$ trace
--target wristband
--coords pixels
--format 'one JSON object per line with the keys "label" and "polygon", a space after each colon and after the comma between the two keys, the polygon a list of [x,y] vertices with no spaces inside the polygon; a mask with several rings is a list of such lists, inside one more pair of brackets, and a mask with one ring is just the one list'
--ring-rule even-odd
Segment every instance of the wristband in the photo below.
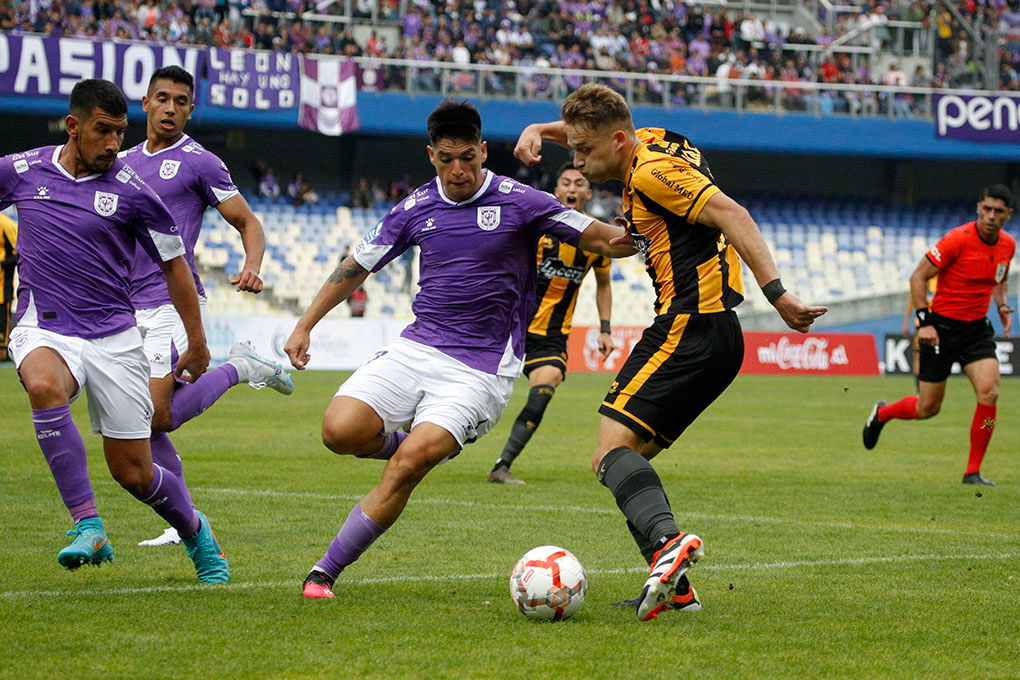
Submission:
{"label": "wristband", "polygon": [[602,319],[600,322],[600,332],[608,334],[611,333],[611,328],[610,321],[606,319]]}
{"label": "wristband", "polygon": [[1007,307],[1009,307],[1008,303],[1001,303],[1003,304],[999,304],[997,309],[1000,311],[1001,311],[1003,307],[1009,308]]}
{"label": "wristband", "polygon": [[915,311],[915,315],[917,320],[917,325],[921,327],[933,325],[933,321],[930,317],[928,309],[919,309]]}
{"label": "wristband", "polygon": [[765,285],[761,289],[770,304],[774,304],[781,296],[787,292],[783,286],[780,279],[776,278]]}

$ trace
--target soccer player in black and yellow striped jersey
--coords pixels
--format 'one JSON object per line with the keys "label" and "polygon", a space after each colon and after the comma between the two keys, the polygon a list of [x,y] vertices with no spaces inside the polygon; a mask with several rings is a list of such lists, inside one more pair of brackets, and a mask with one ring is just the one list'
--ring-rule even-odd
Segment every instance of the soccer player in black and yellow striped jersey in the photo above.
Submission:
{"label": "soccer player in black and yellow striped jersey", "polygon": [[648,461],[669,445],[730,385],[742,363],[743,339],[734,309],[743,299],[740,260],[746,263],[769,300],[789,327],[804,333],[827,308],[809,306],[782,287],[776,266],[751,214],[719,189],[702,153],[685,136],[659,128],[635,129],[625,100],[617,92],[598,84],[586,84],[567,97],[562,107],[560,121],[528,126],[519,139],[514,154],[528,165],[539,160],[542,140],[554,141],[573,150],[573,164],[593,183],[614,179],[624,182],[623,205],[631,236],[646,259],[646,268],[654,283],[656,317],[619,372],[599,410],[602,415],[593,468],[600,482],[611,490],[651,571],[640,596],[632,601],[640,620],[651,620],[666,606],[695,612],[701,607],[685,573],[704,553],[700,537],[679,531],[659,477]]}
{"label": "soccer player in black and yellow striped jersey", "polygon": [[18,257],[16,249],[17,239],[17,224],[10,218],[0,213],[0,361],[7,361],[7,346],[10,329],[11,305],[14,295],[13,279]]}
{"label": "soccer player in black and yellow striped jersey", "polygon": [[[596,303],[601,325],[596,347],[605,358],[614,348],[610,334],[610,321],[612,301],[609,257],[587,253],[547,234],[538,242],[536,306],[527,330],[523,372],[529,379],[530,390],[527,402],[514,423],[506,445],[488,476],[490,482],[510,484],[524,484],[508,470],[540,424],[547,406],[567,372],[567,342],[571,329],[571,323],[582,280],[590,270],[594,270],[596,281]],[[568,162],[558,170],[554,195],[566,206],[584,213],[585,202],[592,196],[590,184],[581,172]]]}

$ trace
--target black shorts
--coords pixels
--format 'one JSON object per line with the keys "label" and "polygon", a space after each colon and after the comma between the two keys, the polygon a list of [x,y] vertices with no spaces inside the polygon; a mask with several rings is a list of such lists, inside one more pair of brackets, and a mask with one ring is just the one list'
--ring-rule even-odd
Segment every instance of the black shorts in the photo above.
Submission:
{"label": "black shorts", "polygon": [[738,319],[733,311],[708,314],[661,314],[644,333],[621,369],[600,408],[600,413],[625,425],[641,437],[664,448],[669,447],[698,416],[721,394],[737,375],[743,361],[744,343]]}
{"label": "black shorts", "polygon": [[567,371],[567,336],[544,336],[527,333],[526,338],[526,350],[523,371],[524,375],[529,375],[532,370],[542,366],[554,366],[560,369],[565,378]]}
{"label": "black shorts", "polygon": [[996,358],[993,327],[987,318],[970,321],[958,321],[931,312],[931,318],[939,336],[939,353],[931,345],[920,345],[919,381],[937,383],[946,381],[950,374],[953,363],[959,362],[961,367],[980,359]]}

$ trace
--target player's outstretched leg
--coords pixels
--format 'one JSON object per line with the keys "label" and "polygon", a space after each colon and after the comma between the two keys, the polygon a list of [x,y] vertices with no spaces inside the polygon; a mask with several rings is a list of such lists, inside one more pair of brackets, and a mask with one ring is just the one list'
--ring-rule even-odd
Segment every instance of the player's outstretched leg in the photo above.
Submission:
{"label": "player's outstretched leg", "polygon": [[[677,594],[678,580],[698,561],[704,556],[703,541],[694,534],[681,534],[668,542],[657,554],[652,566],[650,575],[645,584],[637,610],[637,616],[642,621],[652,620],[666,605],[673,605]],[[682,609],[684,605],[691,606],[691,602],[697,603],[699,610],[700,606],[692,587],[688,598],[686,593],[680,593],[681,601],[675,603],[678,609]]]}
{"label": "player's outstretched leg", "polygon": [[287,395],[291,394],[294,389],[293,381],[281,365],[258,354],[249,342],[233,344],[229,353],[229,360],[237,369],[239,381],[245,381],[254,388],[259,389],[267,386],[282,394]]}
{"label": "player's outstretched leg", "polygon": [[522,480],[518,479],[510,473],[509,469],[515,459],[522,451],[541,422],[545,411],[555,392],[555,387],[551,385],[537,385],[530,388],[527,402],[515,421],[507,442],[499,458],[488,475],[489,482],[508,484],[525,484]]}
{"label": "player's outstretched leg", "polygon": [[113,551],[105,531],[104,525],[98,516],[77,521],[75,530],[67,531],[68,535],[76,536],[71,544],[58,553],[58,561],[61,565],[69,570],[74,570],[83,565],[88,564],[98,566],[104,561],[113,561]]}
{"label": "player's outstretched leg", "polygon": [[344,524],[331,543],[325,555],[316,564],[303,583],[303,596],[310,599],[333,598],[332,587],[336,579],[345,568],[358,559],[363,552],[385,531],[363,512],[360,503],[353,508]]}

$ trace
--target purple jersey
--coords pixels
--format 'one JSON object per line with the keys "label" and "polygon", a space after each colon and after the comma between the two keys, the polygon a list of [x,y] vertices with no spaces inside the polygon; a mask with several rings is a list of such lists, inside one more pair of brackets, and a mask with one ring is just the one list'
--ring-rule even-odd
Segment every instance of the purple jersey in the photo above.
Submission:
{"label": "purple jersey", "polygon": [[402,337],[434,348],[475,369],[491,374],[518,377],[523,359],[525,332],[534,301],[537,241],[545,232],[576,246],[582,232],[594,220],[564,206],[551,195],[487,171],[482,186],[474,196],[457,204],[445,196],[438,178],[419,188],[395,206],[357,246],[353,257],[364,267],[375,273],[413,244],[421,247],[419,292],[412,306],[417,320],[403,331]]}
{"label": "purple jersey", "polygon": [[[200,234],[204,212],[210,206],[214,207],[239,193],[225,165],[218,157],[184,134],[176,143],[155,153],[147,152],[145,142],[120,153],[121,157],[161,198],[175,218],[186,247],[186,258],[191,268],[199,295],[205,295],[194,261],[194,249]],[[136,309],[148,309],[171,303],[165,280],[159,268],[140,247],[136,253],[131,279],[131,299]]]}
{"label": "purple jersey", "polygon": [[58,161],[62,146],[44,147],[0,158],[0,209],[15,203],[19,221],[19,252],[18,323],[37,327],[64,335],[85,338],[105,337],[135,326],[134,310],[128,292],[130,271],[137,243],[155,263],[184,255],[184,245],[171,214],[153,191],[118,158],[107,172],[75,179]]}

